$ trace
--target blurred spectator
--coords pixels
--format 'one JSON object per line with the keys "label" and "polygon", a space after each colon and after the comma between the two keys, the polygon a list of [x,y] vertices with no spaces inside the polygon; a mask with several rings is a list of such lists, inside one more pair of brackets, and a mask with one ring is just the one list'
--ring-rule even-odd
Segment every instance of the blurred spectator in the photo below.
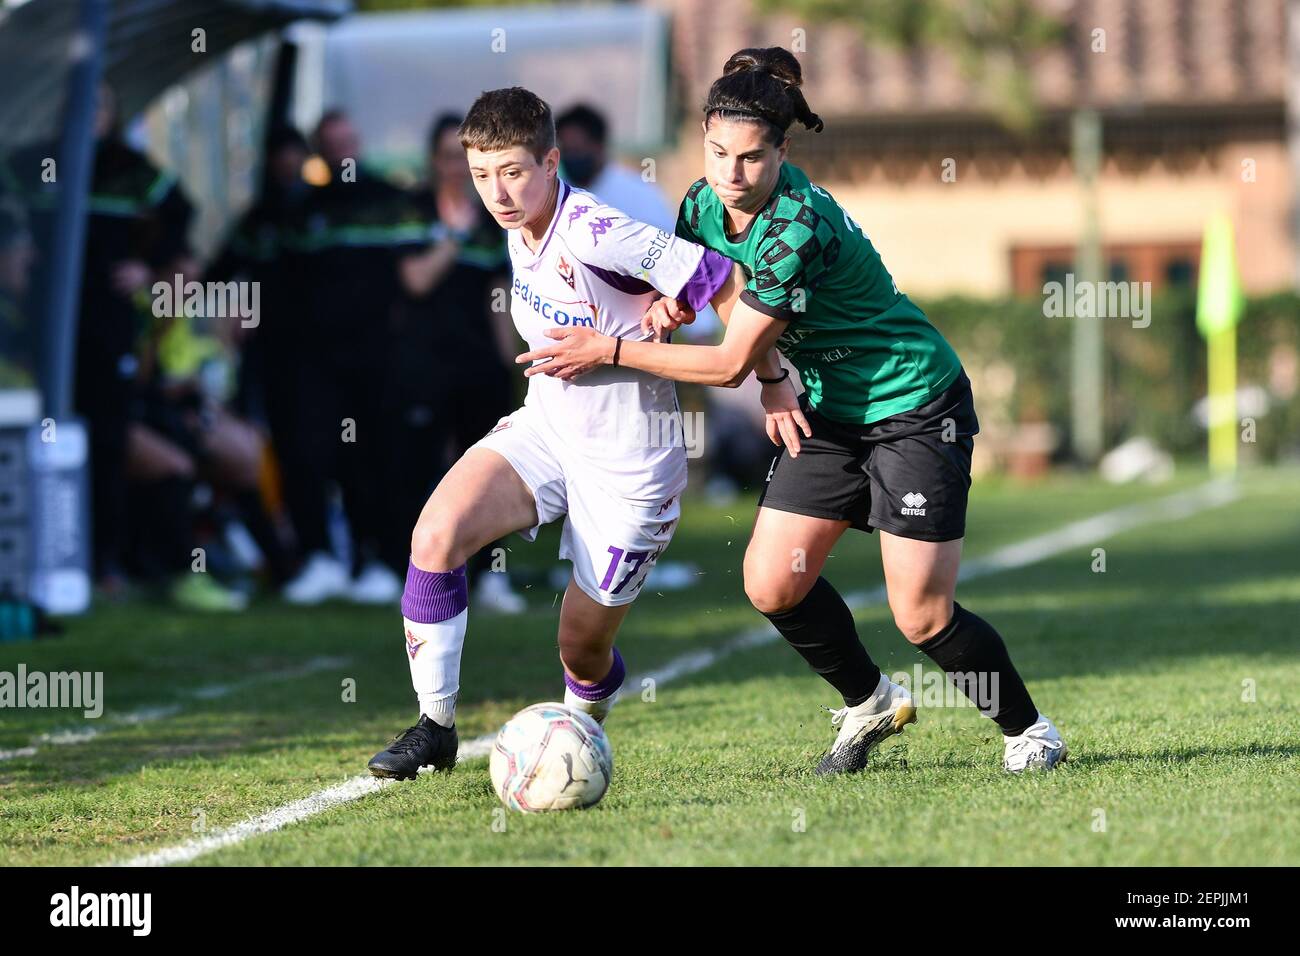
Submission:
{"label": "blurred spectator", "polygon": [[716,504],[729,502],[742,492],[753,492],[761,489],[771,464],[780,451],[768,438],[765,431],[765,418],[760,399],[761,385],[751,376],[736,389],[709,389],[703,439],[708,475],[705,492]]}
{"label": "blurred spectator", "polygon": [[145,156],[124,143],[118,123],[114,98],[108,88],[101,88],[95,122],[96,151],[89,204],[78,329],[75,407],[87,421],[90,435],[94,566],[100,584],[112,594],[123,588],[124,535],[127,498],[126,454],[133,393],[139,366],[135,351],[137,338],[148,311],[148,288],[155,275],[181,252],[191,210],[171,175],[155,168]]}
{"label": "blurred spectator", "polygon": [[[384,525],[393,510],[386,502],[386,443],[394,430],[383,409],[383,383],[388,379],[393,307],[400,291],[397,262],[400,255],[424,244],[427,230],[415,217],[406,194],[369,173],[357,162],[361,142],[345,114],[332,110],[323,116],[314,134],[326,181],[312,189],[299,208],[293,236],[297,304],[305,323],[296,337],[298,406],[293,417],[302,437],[283,451],[286,500],[307,562],[282,593],[292,603],[313,604],[338,596],[366,603],[392,603],[400,596],[409,545]],[[331,553],[329,492],[330,478],[340,484],[352,553],[347,564]]]}
{"label": "blurred spectator", "polygon": [[670,209],[656,185],[643,179],[641,174],[628,169],[609,159],[607,148],[607,124],[603,115],[588,105],[577,104],[556,117],[557,144],[560,148],[565,179],[574,185],[591,192],[607,204],[624,212],[632,219],[647,223],[669,232],[675,228],[675,212]]}
{"label": "blurred spectator", "polygon": [[177,271],[193,269],[186,237],[193,211],[173,175],[156,167],[123,140],[111,91],[102,88],[95,122],[96,150],[90,197],[78,333],[75,407],[89,423],[96,569],[101,583],[111,595],[121,589],[124,563],[150,578],[166,582],[174,601],[199,610],[231,610],[242,606],[242,596],[221,586],[211,575],[192,573],[194,470],[173,459],[152,455],[155,446],[140,443],[141,432],[151,435],[150,420],[164,413],[156,392],[154,344],[165,326],[153,320],[150,289],[155,279],[170,282]]}
{"label": "blurred spectator", "polygon": [[32,329],[27,317],[26,304],[36,253],[24,210],[15,200],[0,201],[0,388],[29,388],[35,385],[35,359]]}
{"label": "blurred spectator", "polygon": [[293,375],[287,374],[292,367],[297,338],[303,330],[303,317],[294,300],[294,289],[285,274],[286,243],[311,188],[303,178],[302,169],[309,155],[305,138],[293,127],[281,127],[268,134],[263,185],[257,200],[236,223],[204,275],[207,280],[221,282],[234,279],[259,283],[259,314],[257,323],[243,334],[238,408],[251,418],[269,425],[278,443],[286,443],[292,433]]}
{"label": "blurred spectator", "polygon": [[[447,114],[436,119],[428,137],[427,182],[414,193],[413,204],[428,228],[428,247],[401,260],[401,277],[407,296],[398,314],[390,383],[394,417],[402,436],[392,444],[397,457],[391,473],[401,485],[392,498],[400,508],[394,527],[401,528],[403,548],[430,492],[455,460],[514,408],[513,357],[518,351],[509,312],[509,270],[504,231],[490,217],[474,190],[465,153],[457,134],[462,117]],[[470,559],[467,570],[475,590],[475,606],[510,613],[522,612],[527,603],[511,590],[505,572],[491,572],[491,546]]]}
{"label": "blurred spectator", "polygon": [[259,305],[256,323],[246,329],[241,322],[228,327],[239,351],[238,386],[231,409],[269,434],[272,444],[260,443],[257,483],[241,494],[240,511],[261,550],[273,583],[280,587],[290,578],[292,525],[283,513],[283,492],[275,455],[282,457],[303,437],[295,418],[300,403],[298,351],[305,328],[305,318],[290,274],[288,244],[302,204],[311,190],[301,174],[309,153],[306,140],[295,128],[285,126],[272,130],[268,135],[262,188],[258,199],[238,221],[204,276],[212,282],[240,281],[257,284]]}
{"label": "blurred spectator", "polygon": [[[238,351],[232,330],[239,328],[239,318],[226,315],[191,315],[185,308],[157,317],[140,348],[141,369],[133,419],[128,432],[128,464],[135,570],[147,575],[165,570],[170,562],[183,560],[194,571],[195,543],[201,544],[205,571],[230,574],[245,570],[228,553],[233,534],[251,527],[266,559],[274,563],[278,546],[258,494],[266,446],[262,432],[230,410],[237,382]],[[200,591],[193,581],[208,574],[188,574],[178,583],[175,598],[211,609],[238,609],[246,603],[243,594],[229,590],[223,603]],[[194,277],[195,263],[184,258],[176,263],[176,280],[182,282]],[[204,533],[196,530],[196,518]]]}

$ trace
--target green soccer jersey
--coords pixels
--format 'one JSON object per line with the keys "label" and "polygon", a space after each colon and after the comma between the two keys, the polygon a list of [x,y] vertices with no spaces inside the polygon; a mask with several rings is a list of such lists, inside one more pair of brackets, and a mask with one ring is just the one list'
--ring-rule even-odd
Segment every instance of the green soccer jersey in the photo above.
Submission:
{"label": "green soccer jersey", "polygon": [[676,233],[741,263],[748,281],[739,298],[753,309],[790,323],[776,345],[799,372],[812,408],[835,421],[867,424],[920,407],[950,385],[960,373],[960,362],[954,351],[916,305],[898,290],[869,239],[831,195],[811,182],[801,170],[786,162],[770,200],[740,235],[727,236],[723,204],[703,178],[693,183],[681,204]]}

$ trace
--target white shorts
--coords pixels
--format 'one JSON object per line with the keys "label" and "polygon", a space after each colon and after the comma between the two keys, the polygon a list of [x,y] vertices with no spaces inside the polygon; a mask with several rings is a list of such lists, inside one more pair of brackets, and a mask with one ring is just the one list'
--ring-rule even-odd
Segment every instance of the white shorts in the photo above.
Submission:
{"label": "white shorts", "polygon": [[644,504],[610,495],[599,483],[564,467],[552,450],[546,433],[533,421],[534,410],[525,406],[499,421],[492,431],[472,447],[490,449],[505,457],[533,494],[539,523],[518,533],[527,541],[535,540],[539,527],[565,516],[558,557],[572,561],[575,582],[588,596],[604,606],[620,606],[634,601],[651,569],[670,541],[680,516],[680,494],[674,494],[663,502]]}

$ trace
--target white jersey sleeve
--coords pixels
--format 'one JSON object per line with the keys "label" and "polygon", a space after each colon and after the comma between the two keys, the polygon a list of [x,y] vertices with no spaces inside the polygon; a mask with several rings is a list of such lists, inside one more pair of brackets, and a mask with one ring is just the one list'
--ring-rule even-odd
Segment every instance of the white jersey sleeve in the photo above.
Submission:
{"label": "white jersey sleeve", "polygon": [[688,283],[715,291],[720,282],[714,283],[710,277],[720,269],[716,259],[729,264],[728,260],[672,233],[629,217],[614,207],[598,203],[590,206],[575,205],[565,232],[565,241],[571,251],[587,268],[642,280],[664,295],[675,298],[687,298]]}

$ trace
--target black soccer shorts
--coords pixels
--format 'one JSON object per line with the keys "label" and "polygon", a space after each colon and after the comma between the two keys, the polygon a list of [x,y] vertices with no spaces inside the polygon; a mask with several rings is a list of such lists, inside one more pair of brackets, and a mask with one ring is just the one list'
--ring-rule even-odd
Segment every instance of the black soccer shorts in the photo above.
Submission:
{"label": "black soccer shorts", "polygon": [[758,506],[815,517],[850,521],[852,527],[870,533],[874,528],[911,539],[940,542],[964,537],[974,435],[980,431],[969,380],[963,370],[953,384],[923,406],[865,426],[833,421],[803,406],[813,433],[811,438],[801,437],[801,451],[796,459],[783,447],[771,466]]}

